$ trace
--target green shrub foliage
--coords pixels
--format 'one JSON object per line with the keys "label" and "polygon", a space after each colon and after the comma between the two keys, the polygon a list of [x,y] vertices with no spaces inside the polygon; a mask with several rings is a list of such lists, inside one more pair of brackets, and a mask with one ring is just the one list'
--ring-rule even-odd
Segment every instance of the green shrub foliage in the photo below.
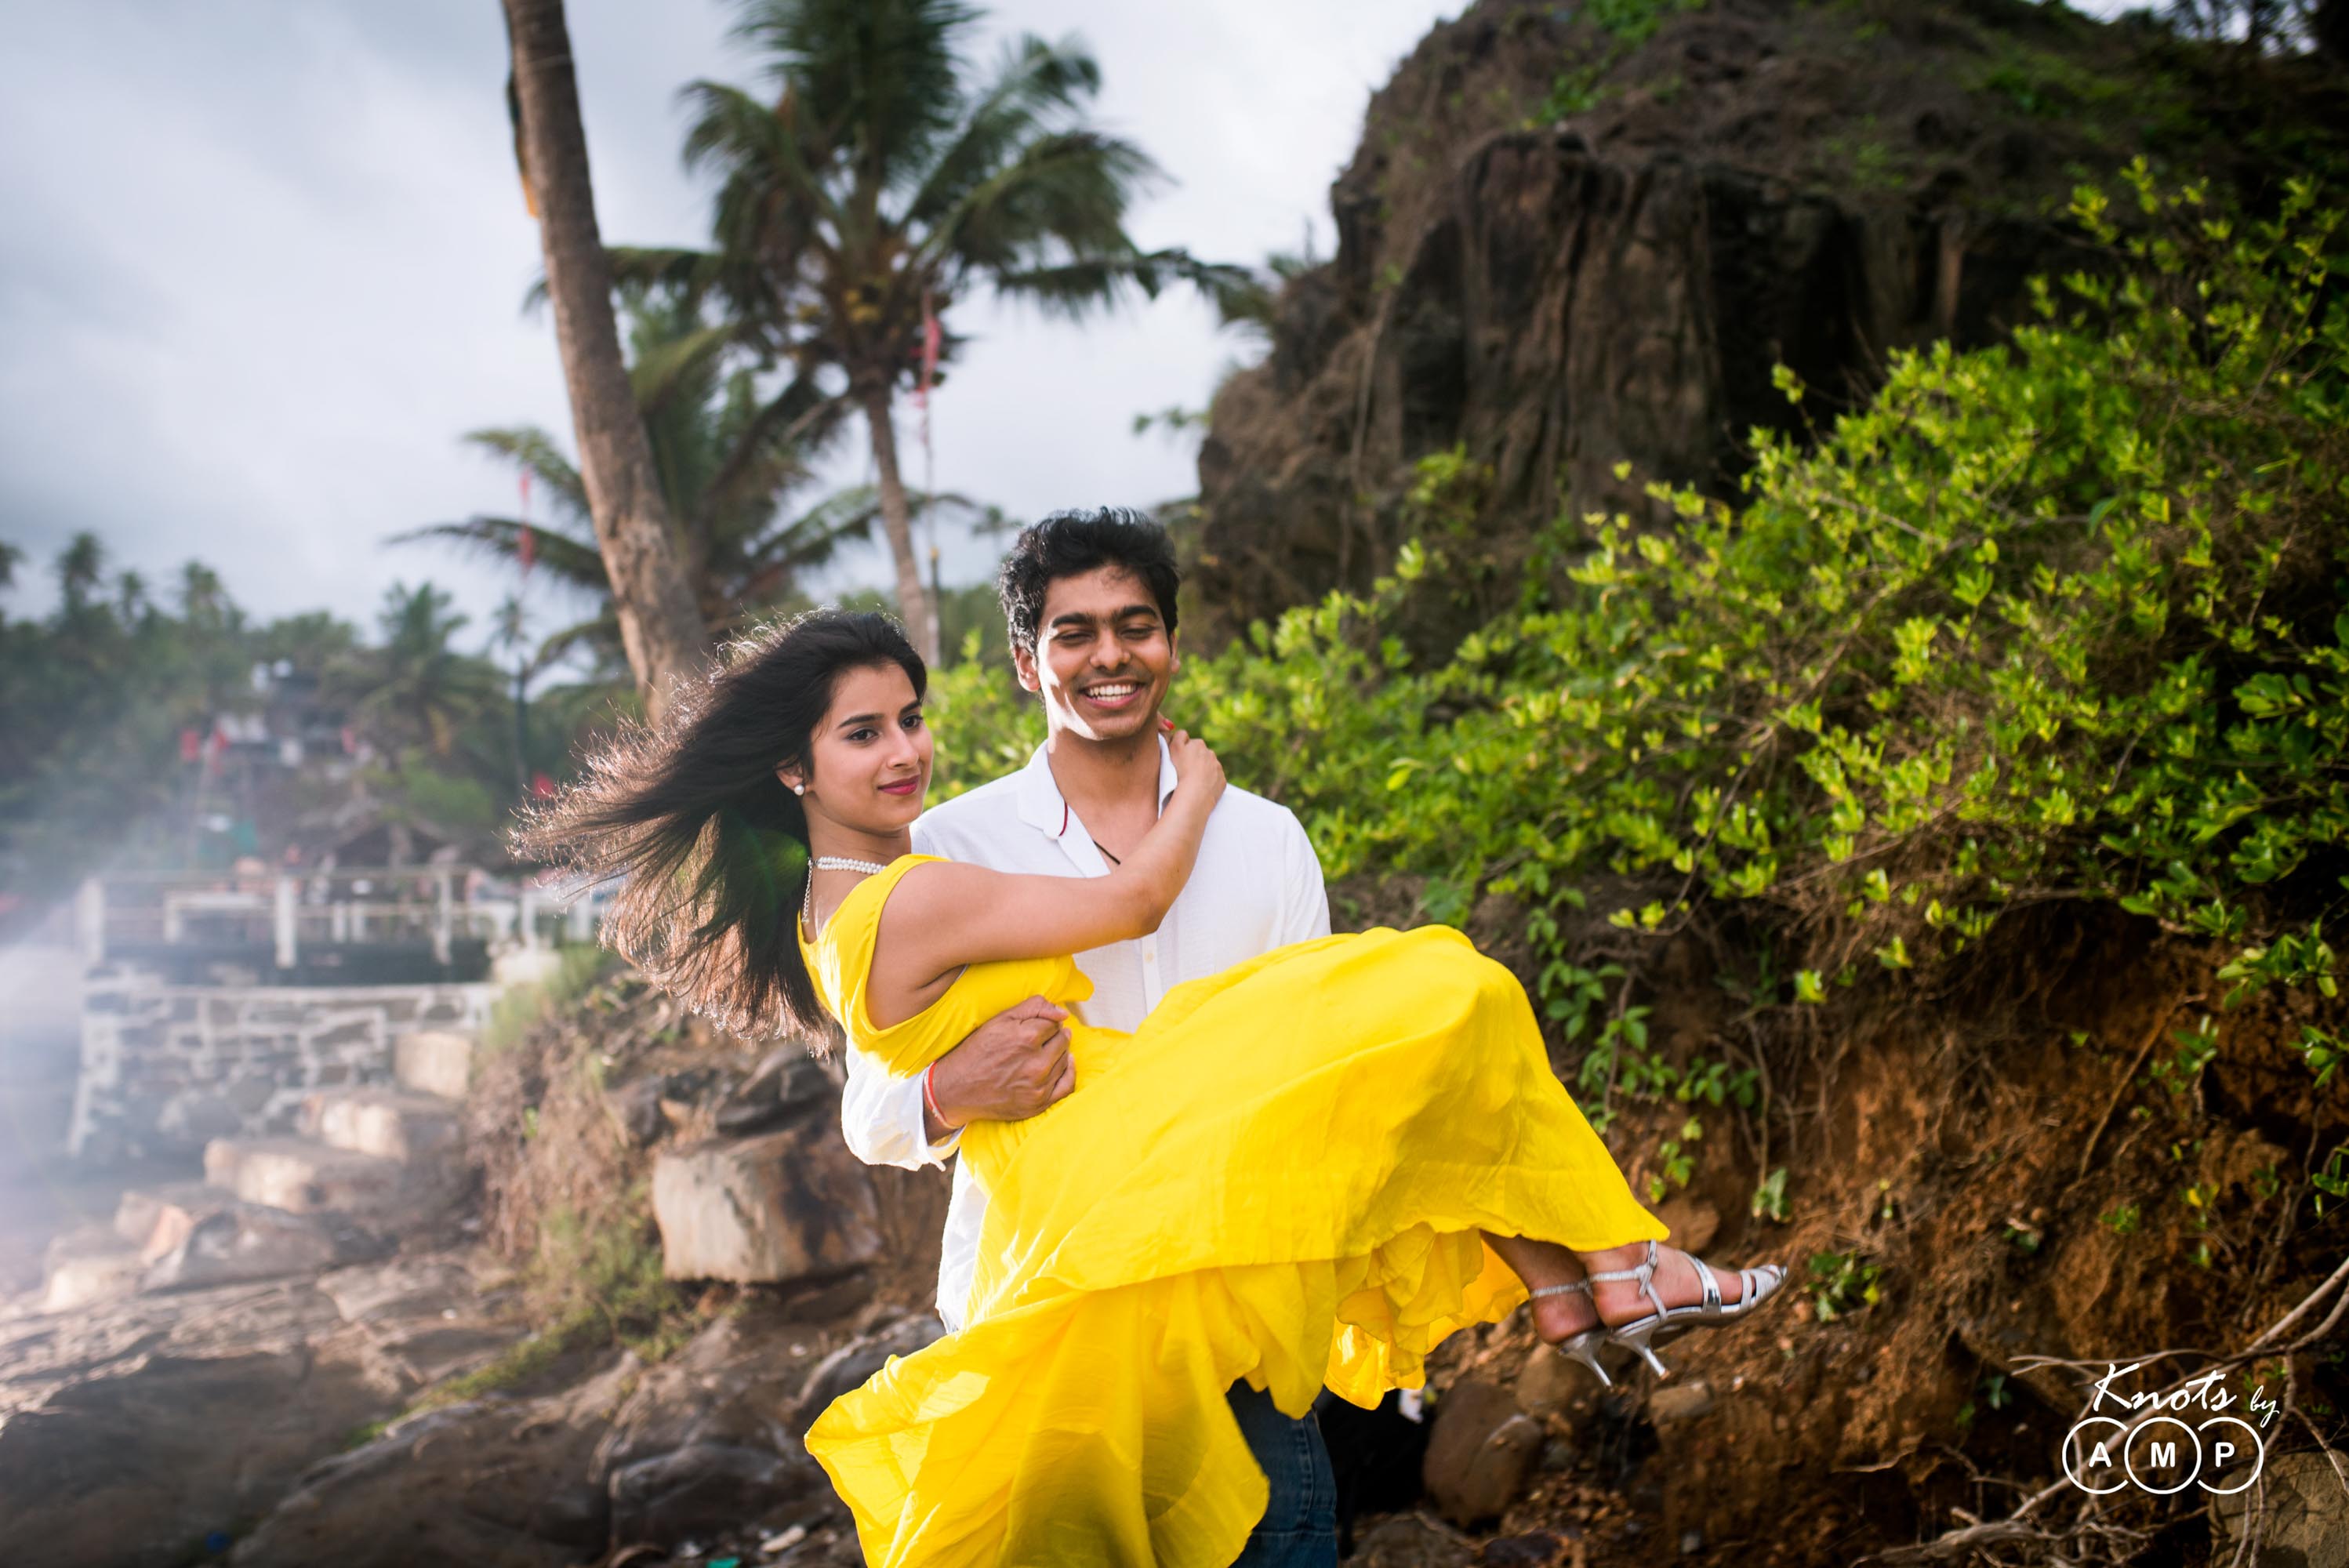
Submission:
{"label": "green shrub foliage", "polygon": [[[1999,348],[1897,354],[1879,395],[1806,445],[1760,430],[1739,504],[1651,485],[1659,522],[1599,515],[1560,520],[1537,538],[1516,603],[1437,661],[1413,660],[1394,631],[1413,603],[1446,601],[1492,563],[1449,556],[1484,476],[1458,451],[1422,463],[1419,539],[1369,595],[1332,594],[1185,666],[1174,704],[1222,752],[1233,778],[1299,810],[1332,877],[1400,872],[1426,879],[1421,912],[1458,923],[1481,892],[1513,893],[1524,906],[1539,1005],[1611,1085],[1646,1046],[1626,988],[1576,965],[1560,919],[1593,886],[1651,888],[1612,922],[1661,938],[1705,909],[1740,903],[1786,956],[1764,955],[1764,1003],[1819,1002],[1828,983],[1948,961],[2016,908],[2052,900],[2106,900],[2173,930],[2232,944],[2230,1002],[2275,982],[2334,996],[2324,923],[2344,901],[2349,823],[2349,321],[2340,294],[2340,204],[2303,181],[2258,222],[2221,212],[2201,187],[2160,191],[2140,163],[2120,200],[2085,187],[2075,197],[2080,269],[2034,284],[2035,317]],[[973,781],[1023,759],[1040,727],[996,671],[964,667],[940,679],[942,747]],[[2344,1046],[2313,1025],[2302,1047],[2321,1071]]]}

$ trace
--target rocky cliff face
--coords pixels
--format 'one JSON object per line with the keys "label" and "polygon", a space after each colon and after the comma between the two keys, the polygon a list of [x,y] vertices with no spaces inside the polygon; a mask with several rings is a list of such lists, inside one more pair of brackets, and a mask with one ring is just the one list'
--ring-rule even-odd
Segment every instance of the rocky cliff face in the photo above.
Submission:
{"label": "rocky cliff face", "polygon": [[[2206,171],[2253,191],[2291,165],[2338,155],[2322,125],[2344,105],[2337,76],[2316,62],[2254,63],[2188,48],[2147,24],[2119,26],[2018,0],[1806,5],[1781,0],[1620,0],[1570,7],[1484,0],[1425,40],[1371,103],[1361,149],[1331,190],[1339,253],[1284,291],[1266,360],[1220,390],[1200,458],[1202,619],[1225,629],[1376,573],[1410,527],[1401,503],[1418,459],[1455,447],[1494,471],[1481,496],[1481,531],[1499,542],[1560,511],[1640,511],[1651,479],[1732,493],[1753,428],[1795,429],[1870,393],[1890,352],[1948,338],[1962,348],[2000,339],[2028,305],[2027,278],[2076,263],[2061,214],[2073,187],[2144,153],[2175,173]],[[1781,362],[1815,391],[1799,411],[1772,387]]]}

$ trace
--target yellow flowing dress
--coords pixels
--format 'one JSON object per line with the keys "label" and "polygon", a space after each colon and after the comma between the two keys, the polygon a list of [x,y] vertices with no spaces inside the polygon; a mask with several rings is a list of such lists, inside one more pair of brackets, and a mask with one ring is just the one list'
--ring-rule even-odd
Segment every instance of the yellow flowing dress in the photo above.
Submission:
{"label": "yellow flowing dress", "polygon": [[[1523,987],[1454,928],[1432,926],[1336,935],[1293,944],[1172,990],[1135,1033],[1071,1025],[1075,1090],[1034,1119],[968,1125],[958,1151],[988,1199],[965,1328],[888,1366],[826,1408],[805,1439],[854,1514],[867,1563],[885,1568],[975,1564],[1227,1568],[1263,1514],[1268,1491],[1226,1399],[1241,1378],[1300,1418],[1322,1386],[1368,1408],[1391,1387],[1422,1386],[1425,1354],[1456,1328],[1506,1318],[1528,1295],[1477,1233],[1526,1235],[1590,1252],[1670,1233],[1632,1195],[1607,1150],[1553,1072]],[[885,1029],[869,1023],[865,990],[883,905],[900,877],[936,856],[904,855],[852,890],[815,943],[800,937],[819,991],[856,1047],[908,1078],[1001,1010],[1036,994],[1068,1006],[1092,988],[1070,957],[970,965],[924,1012]]]}

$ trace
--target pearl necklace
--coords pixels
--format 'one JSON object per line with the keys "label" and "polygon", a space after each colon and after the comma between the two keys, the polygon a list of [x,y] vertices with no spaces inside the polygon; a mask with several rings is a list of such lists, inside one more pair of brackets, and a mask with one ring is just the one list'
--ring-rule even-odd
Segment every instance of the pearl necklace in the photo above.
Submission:
{"label": "pearl necklace", "polygon": [[888,868],[885,865],[866,861],[833,856],[813,856],[811,864],[811,874],[805,882],[802,915],[802,925],[812,936],[813,919],[812,902],[812,869],[862,872],[868,874],[879,874]]}

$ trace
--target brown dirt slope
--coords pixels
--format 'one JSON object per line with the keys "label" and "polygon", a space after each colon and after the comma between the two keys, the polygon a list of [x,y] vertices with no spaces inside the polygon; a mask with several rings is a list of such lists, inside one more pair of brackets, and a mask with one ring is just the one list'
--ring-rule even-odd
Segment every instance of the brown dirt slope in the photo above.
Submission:
{"label": "brown dirt slope", "polygon": [[[2057,1452],[2097,1376],[2162,1352],[2192,1352],[2116,1387],[2147,1393],[2245,1347],[2331,1276],[2349,1249],[2341,1214],[2313,1180],[2349,1137],[2349,1111],[2290,1048],[2304,1019],[2275,1006],[2219,1011],[2220,953],[2116,912],[2064,910],[2019,918],[1933,986],[1840,997],[1829,1010],[1745,1007],[1720,980],[1734,959],[1692,932],[1647,971],[1652,1036],[1675,1060],[1708,1055],[1763,1065],[1768,1091],[1751,1110],[1708,1114],[1692,1173],[1657,1203],[1678,1242],[1726,1266],[1775,1260],[1790,1266],[1789,1296],[1752,1325],[1682,1336],[1662,1349],[1673,1377],[1661,1384],[1622,1357],[1612,1394],[1537,1346],[1523,1317],[1449,1341],[1430,1380],[1438,1395],[1465,1377],[1510,1387],[1550,1438],[1526,1493],[1457,1560],[1638,1564],[1668,1553],[1694,1562],[1841,1565],[1936,1539],[2054,1487],[2023,1539],[1947,1562],[2199,1563],[2233,1558],[2207,1496],[2090,1498],[2064,1485]],[[2240,1401],[2254,1382],[2286,1409],[2262,1435],[2276,1453],[2343,1442],[2344,1351],[2329,1343],[2248,1361],[2228,1379]],[[1609,1140],[1643,1194],[1689,1108],[1621,1094]],[[2181,1061],[2178,1034],[2207,1012],[2220,1018],[2217,1051],[2197,1069]],[[1471,923],[1482,944],[1505,957],[1516,912],[1490,898]],[[1784,1217],[1755,1212],[1764,1174],[1784,1167]],[[1609,957],[1596,921],[1578,962]]]}

